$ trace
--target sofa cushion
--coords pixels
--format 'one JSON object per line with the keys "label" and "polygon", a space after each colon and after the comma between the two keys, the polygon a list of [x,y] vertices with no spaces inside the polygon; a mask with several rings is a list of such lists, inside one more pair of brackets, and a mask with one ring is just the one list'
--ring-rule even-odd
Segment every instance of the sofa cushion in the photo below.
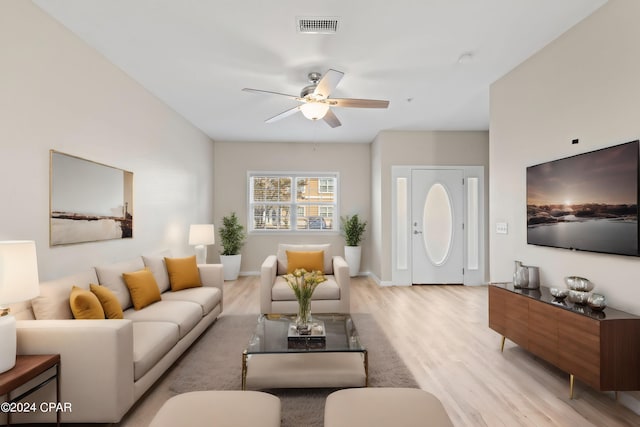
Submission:
{"label": "sofa cushion", "polygon": [[144,265],[150,269],[154,276],[161,293],[170,289],[170,282],[164,258],[172,256],[170,250],[166,250],[152,255],[142,256]]}
{"label": "sofa cushion", "polygon": [[179,340],[179,330],[178,325],[168,322],[133,322],[133,345],[134,379],[136,381],[148,372],[163,357],[168,353]]}
{"label": "sofa cushion", "polygon": [[[330,275],[324,276],[327,280],[319,284],[312,296],[312,300],[336,300],[340,299],[340,289],[334,277]],[[297,300],[293,291],[282,276],[277,276],[274,284],[272,288],[272,301],[294,301]]]}
{"label": "sofa cushion", "polygon": [[169,276],[171,288],[172,291],[178,291],[184,289],[202,286],[195,255],[184,258],[165,258],[167,269]]}
{"label": "sofa cushion", "polygon": [[75,319],[105,319],[105,314],[100,302],[95,294],[88,290],[73,286],[69,298],[69,302],[73,315]]}
{"label": "sofa cushion", "polygon": [[69,303],[69,297],[73,286],[88,290],[90,283],[96,283],[98,279],[94,268],[86,271],[54,280],[42,282],[40,284],[40,295],[30,301],[36,320],[67,319],[74,319]]}
{"label": "sofa cushion", "polygon": [[141,257],[137,257],[133,259],[95,268],[100,285],[105,286],[112,290],[118,298],[118,299],[123,310],[125,310],[132,306],[132,301],[127,287],[122,276],[122,273],[138,271],[144,268],[144,264]]}
{"label": "sofa cushion", "polygon": [[154,322],[154,321],[175,323],[179,328],[179,337],[182,338],[202,319],[202,309],[200,305],[196,303],[187,301],[175,301],[163,300],[146,307],[141,310],[128,309],[124,313],[124,318],[132,320],[133,322],[144,321]]}
{"label": "sofa cushion", "polygon": [[162,300],[187,301],[199,304],[202,308],[202,315],[204,316],[211,312],[219,303],[223,294],[217,287],[200,287],[198,288],[190,288],[175,292],[170,291],[162,294]]}
{"label": "sofa cushion", "polygon": [[161,300],[161,295],[154,277],[147,266],[143,269],[135,272],[127,273],[123,273],[123,278],[130,294],[133,305],[135,310],[140,310],[152,304]]}
{"label": "sofa cushion", "polygon": [[276,255],[278,263],[278,269],[277,274],[280,275],[287,274],[287,269],[288,265],[286,251],[324,251],[324,260],[323,265],[324,267],[323,274],[333,274],[332,257],[330,244],[279,244],[277,253]]}
{"label": "sofa cushion", "polygon": [[324,251],[292,251],[286,250],[287,260],[287,273],[290,274],[299,269],[303,269],[309,272],[314,271],[324,271],[323,261],[324,263]]}
{"label": "sofa cushion", "polygon": [[90,284],[90,288],[91,292],[95,294],[100,302],[105,314],[106,318],[111,319],[123,319],[123,312],[121,307],[119,301],[114,293],[110,289],[100,285]]}

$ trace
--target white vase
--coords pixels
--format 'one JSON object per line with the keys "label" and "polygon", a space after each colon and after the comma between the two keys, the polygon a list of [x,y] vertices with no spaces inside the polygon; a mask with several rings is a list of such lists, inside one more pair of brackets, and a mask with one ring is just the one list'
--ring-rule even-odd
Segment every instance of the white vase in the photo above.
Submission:
{"label": "white vase", "polygon": [[223,266],[223,275],[225,281],[230,280],[236,280],[239,274],[241,261],[241,255],[239,254],[237,255],[220,255],[221,262]]}
{"label": "white vase", "polygon": [[361,256],[361,246],[344,246],[345,256],[345,260],[349,267],[350,278],[351,277],[357,276],[360,270]]}

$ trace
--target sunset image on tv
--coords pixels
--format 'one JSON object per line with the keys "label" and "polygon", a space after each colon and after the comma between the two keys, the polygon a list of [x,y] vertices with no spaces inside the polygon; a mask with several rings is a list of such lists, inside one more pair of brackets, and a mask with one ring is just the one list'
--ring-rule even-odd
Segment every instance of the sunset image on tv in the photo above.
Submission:
{"label": "sunset image on tv", "polygon": [[638,171],[639,141],[632,142],[533,166],[527,168],[527,242],[531,244],[589,251],[638,256]]}

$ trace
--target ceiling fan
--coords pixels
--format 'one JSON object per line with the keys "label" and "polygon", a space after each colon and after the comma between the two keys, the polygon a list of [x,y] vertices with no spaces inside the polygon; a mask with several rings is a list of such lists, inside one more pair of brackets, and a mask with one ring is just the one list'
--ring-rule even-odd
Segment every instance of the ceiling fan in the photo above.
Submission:
{"label": "ceiling fan", "polygon": [[308,74],[308,78],[311,84],[303,88],[299,96],[291,95],[269,91],[247,88],[241,90],[253,93],[283,96],[297,101],[302,104],[294,107],[266,120],[265,123],[271,123],[289,116],[299,111],[307,118],[311,120],[316,120],[323,119],[327,124],[333,128],[341,126],[341,123],[330,107],[367,108],[387,108],[390,101],[382,100],[343,98],[329,98],[330,94],[336,87],[344,76],[343,72],[330,69],[322,76],[320,73],[312,72]]}

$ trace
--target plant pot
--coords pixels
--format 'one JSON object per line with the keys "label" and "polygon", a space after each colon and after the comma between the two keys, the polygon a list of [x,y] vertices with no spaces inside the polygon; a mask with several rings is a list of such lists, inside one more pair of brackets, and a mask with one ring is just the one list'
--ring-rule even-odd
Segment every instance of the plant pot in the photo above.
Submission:
{"label": "plant pot", "polygon": [[349,267],[350,278],[351,277],[357,276],[360,270],[361,256],[361,246],[344,246],[345,256],[345,260]]}
{"label": "plant pot", "polygon": [[223,275],[225,281],[230,280],[236,280],[239,274],[241,261],[241,254],[236,255],[220,255],[221,264],[223,265]]}

